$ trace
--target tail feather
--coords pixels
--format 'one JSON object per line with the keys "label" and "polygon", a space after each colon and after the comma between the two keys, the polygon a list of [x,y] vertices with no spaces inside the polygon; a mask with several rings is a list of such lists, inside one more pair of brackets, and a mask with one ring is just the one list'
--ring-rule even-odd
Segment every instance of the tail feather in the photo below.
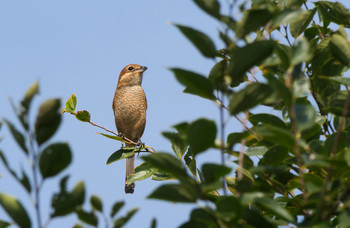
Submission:
{"label": "tail feather", "polygon": [[[126,179],[131,175],[134,173],[134,163],[135,157],[134,155],[132,156],[127,158],[126,161]],[[128,185],[126,181],[125,184],[125,193],[130,193],[131,195],[134,191],[135,185],[135,183]]]}

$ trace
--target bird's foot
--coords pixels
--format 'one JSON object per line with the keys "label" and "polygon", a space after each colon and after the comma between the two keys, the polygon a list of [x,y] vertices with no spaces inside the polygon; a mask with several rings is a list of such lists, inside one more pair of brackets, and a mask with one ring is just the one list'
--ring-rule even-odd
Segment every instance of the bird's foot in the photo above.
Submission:
{"label": "bird's foot", "polygon": [[145,144],[140,140],[139,140],[136,146],[140,147],[140,149],[144,148],[145,146]]}

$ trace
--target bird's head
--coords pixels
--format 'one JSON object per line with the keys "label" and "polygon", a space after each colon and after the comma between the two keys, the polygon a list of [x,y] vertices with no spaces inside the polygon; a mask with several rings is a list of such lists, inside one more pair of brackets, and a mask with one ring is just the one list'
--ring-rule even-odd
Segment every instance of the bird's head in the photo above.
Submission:
{"label": "bird's head", "polygon": [[117,87],[119,88],[123,86],[128,86],[141,85],[142,81],[143,72],[147,70],[147,67],[136,64],[130,64],[125,67],[124,67],[120,73]]}

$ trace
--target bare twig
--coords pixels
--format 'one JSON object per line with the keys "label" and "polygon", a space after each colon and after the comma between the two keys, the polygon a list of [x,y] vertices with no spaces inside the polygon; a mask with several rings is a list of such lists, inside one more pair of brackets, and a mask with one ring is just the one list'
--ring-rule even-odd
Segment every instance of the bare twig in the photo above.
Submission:
{"label": "bare twig", "polygon": [[288,32],[287,25],[284,25],[283,27],[285,31],[285,35],[284,36],[286,39],[289,45],[292,46],[292,44],[289,38]]}
{"label": "bare twig", "polygon": [[[243,177],[243,172],[244,156],[245,152],[244,152],[246,141],[245,137],[241,142],[241,148],[239,156],[238,164],[239,164],[238,174],[237,176],[238,180],[241,180]],[[245,117],[243,122],[243,126],[245,129],[248,118],[248,114],[249,115],[248,111],[245,112]]]}
{"label": "bare twig", "polygon": [[122,139],[125,143],[134,144],[132,145],[137,145],[139,144],[131,140],[124,136],[117,133],[102,126],[97,124],[90,121],[89,122],[90,124],[96,127],[98,127],[117,136],[122,138]]}

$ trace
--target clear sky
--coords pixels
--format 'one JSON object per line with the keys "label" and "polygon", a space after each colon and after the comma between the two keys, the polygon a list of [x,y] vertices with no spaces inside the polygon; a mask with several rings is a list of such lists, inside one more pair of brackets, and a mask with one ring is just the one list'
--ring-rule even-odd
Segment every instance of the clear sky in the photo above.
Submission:
{"label": "clear sky", "polygon": [[[192,121],[201,117],[217,120],[219,115],[217,107],[208,101],[182,93],[183,88],[166,67],[179,67],[192,70],[206,75],[214,64],[212,60],[205,59],[170,22],[191,26],[205,32],[215,40],[218,49],[223,46],[217,37],[217,31],[221,28],[219,24],[200,10],[189,0],[166,1],[162,0],[146,1],[142,0],[124,1],[107,0],[103,1],[83,0],[70,1],[66,0],[56,1],[51,0],[15,1],[1,0],[0,8],[0,118],[5,117],[19,125],[12,111],[8,98],[12,97],[15,102],[19,101],[28,87],[38,79],[40,83],[40,95],[35,99],[31,116],[35,119],[37,107],[45,100],[52,97],[60,97],[63,104],[72,93],[76,93],[78,100],[78,109],[87,109],[92,116],[92,121],[111,129],[115,129],[113,113],[111,107],[119,73],[126,64],[135,63],[147,66],[148,70],[144,74],[143,86],[148,100],[147,123],[143,141],[157,150],[171,152],[170,143],[160,135],[162,131],[169,130],[172,125],[184,121]],[[141,208],[133,219],[128,223],[127,227],[148,227],[153,217],[157,218],[159,227],[176,227],[187,220],[193,205],[177,204],[145,199],[160,183],[149,180],[136,183],[135,193],[131,195],[124,195],[125,161],[120,161],[106,167],[105,163],[110,154],[119,148],[120,144],[95,134],[99,129],[78,121],[72,116],[65,114],[59,131],[50,142],[60,141],[69,142],[73,152],[73,163],[59,177],[70,173],[69,190],[80,180],[85,182],[88,197],[95,193],[102,197],[107,212],[115,201],[124,200],[126,204],[120,215],[135,207]],[[10,164],[13,168],[27,167],[26,160],[13,141],[7,128],[3,126],[0,133],[3,138],[0,147],[8,156]],[[25,192],[0,165],[0,191],[18,196],[29,211],[34,211]],[[52,193],[58,191],[58,177],[45,182],[42,193],[42,214],[45,222],[49,213],[50,197]],[[77,219],[71,216],[67,218],[53,220],[48,227],[71,227]],[[219,162],[219,154],[210,150],[200,161]],[[236,121],[230,121],[227,132],[239,131],[243,128]],[[0,208],[0,219],[8,218]],[[349,2],[342,1],[349,9]],[[224,7],[227,1],[221,1]],[[34,213],[32,221],[35,225]]]}

